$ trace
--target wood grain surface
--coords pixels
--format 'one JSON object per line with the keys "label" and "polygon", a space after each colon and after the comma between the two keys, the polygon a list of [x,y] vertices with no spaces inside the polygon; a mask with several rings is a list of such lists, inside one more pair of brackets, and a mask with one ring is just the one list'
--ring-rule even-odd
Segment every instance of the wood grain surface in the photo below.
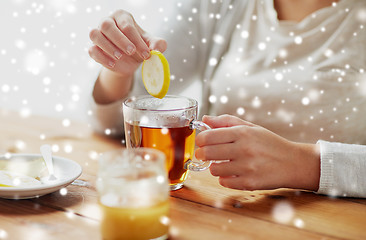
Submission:
{"label": "wood grain surface", "polygon": [[[242,191],[227,189],[220,186],[216,178],[210,175],[209,171],[191,173],[183,189],[171,192],[170,227],[170,239],[267,239],[366,239],[366,200],[359,198],[334,198],[294,189],[279,189],[271,191]],[[16,112],[0,110],[0,154],[11,153],[39,153],[39,148],[44,142],[56,147],[55,155],[65,157],[77,162],[83,167],[83,172],[79,179],[69,186],[62,192],[58,191],[38,198],[23,200],[0,199],[0,239],[20,240],[25,239],[85,239],[89,240],[101,239],[99,228],[101,217],[95,184],[98,167],[98,154],[113,149],[123,148],[122,139],[113,139],[96,135],[86,123],[73,122],[68,126],[63,126],[63,119],[55,119],[39,116],[23,117]]]}

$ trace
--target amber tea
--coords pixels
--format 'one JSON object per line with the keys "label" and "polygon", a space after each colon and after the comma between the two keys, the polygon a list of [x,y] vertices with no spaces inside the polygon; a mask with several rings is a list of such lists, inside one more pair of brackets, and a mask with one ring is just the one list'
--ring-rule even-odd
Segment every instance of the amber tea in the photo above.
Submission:
{"label": "amber tea", "polygon": [[135,148],[142,147],[155,148],[165,153],[166,159],[166,166],[168,173],[169,179],[172,185],[183,183],[187,177],[187,169],[184,168],[185,163],[193,158],[195,143],[195,130],[190,128],[189,126],[171,128],[167,127],[160,128],[146,127],[135,125],[126,124],[126,130],[130,132],[127,134],[126,143],[127,147]]}
{"label": "amber tea", "polygon": [[183,182],[187,179],[188,171],[201,171],[206,169],[210,166],[210,162],[201,162],[194,160],[195,136],[196,130],[203,131],[211,128],[202,122],[197,120],[197,112],[198,106],[196,100],[180,96],[168,95],[161,99],[148,96],[131,97],[124,101],[123,110],[126,142],[127,148],[139,148],[141,147],[157,149],[165,153],[167,172],[169,176],[171,190],[176,190],[183,187]]}

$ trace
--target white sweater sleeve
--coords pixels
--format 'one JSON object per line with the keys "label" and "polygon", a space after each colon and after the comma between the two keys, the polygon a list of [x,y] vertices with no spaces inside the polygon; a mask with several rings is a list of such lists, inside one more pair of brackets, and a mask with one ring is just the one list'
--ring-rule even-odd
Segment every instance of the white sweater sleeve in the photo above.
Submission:
{"label": "white sweater sleeve", "polygon": [[355,197],[366,197],[366,145],[346,144],[333,142],[319,141],[317,142],[320,146],[321,158],[321,173],[318,193],[334,196]]}
{"label": "white sweater sleeve", "polygon": [[89,101],[90,113],[90,122],[91,126],[96,133],[104,135],[109,135],[115,137],[123,136],[124,133],[123,116],[122,106],[123,102],[119,101],[109,104],[97,104],[91,96]]}

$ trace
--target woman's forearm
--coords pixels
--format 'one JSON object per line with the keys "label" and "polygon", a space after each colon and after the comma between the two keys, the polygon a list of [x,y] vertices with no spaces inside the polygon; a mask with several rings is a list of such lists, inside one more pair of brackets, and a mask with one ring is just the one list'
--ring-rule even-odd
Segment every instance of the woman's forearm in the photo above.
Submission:
{"label": "woman's forearm", "polygon": [[108,104],[122,99],[127,96],[131,89],[133,81],[133,76],[123,76],[112,71],[106,68],[103,68],[95,84],[93,91],[93,96],[96,103],[101,104]]}

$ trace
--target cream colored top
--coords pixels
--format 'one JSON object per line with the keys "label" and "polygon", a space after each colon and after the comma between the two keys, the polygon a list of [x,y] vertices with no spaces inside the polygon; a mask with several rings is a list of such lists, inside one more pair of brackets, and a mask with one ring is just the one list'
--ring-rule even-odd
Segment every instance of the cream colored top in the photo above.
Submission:
{"label": "cream colored top", "polygon": [[[200,1],[180,1],[170,21],[158,25],[161,32],[152,32],[167,39],[168,49],[164,54],[170,63],[171,73],[171,85],[168,93],[188,96],[198,100],[200,107],[199,115],[207,114],[218,115],[227,113],[249,120],[293,141],[316,143],[319,139],[336,142],[360,144],[366,144],[366,1],[350,0],[342,0],[330,7],[318,10],[298,23],[286,21],[279,21],[272,0],[263,0],[213,1],[204,0]],[[122,134],[123,128],[121,101],[113,104],[103,106],[92,103],[93,117],[93,125],[97,131],[115,134]],[[135,83],[131,95],[146,94],[140,75],[137,70]],[[361,174],[356,182],[362,182],[361,177],[366,175],[366,166]],[[321,181],[320,193],[329,193],[323,185]],[[336,161],[348,168],[347,161]],[[362,184],[366,196],[365,177]],[[352,181],[352,176],[344,176]],[[322,161],[322,174],[325,165]]]}

